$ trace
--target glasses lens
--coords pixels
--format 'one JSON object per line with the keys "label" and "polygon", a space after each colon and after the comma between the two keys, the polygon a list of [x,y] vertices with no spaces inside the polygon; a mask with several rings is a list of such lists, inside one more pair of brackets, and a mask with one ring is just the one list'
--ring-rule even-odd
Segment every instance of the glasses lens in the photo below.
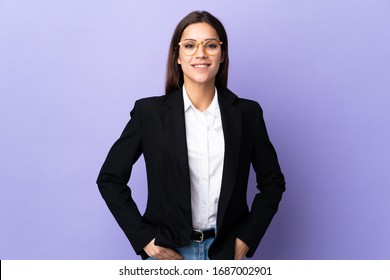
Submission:
{"label": "glasses lens", "polygon": [[197,49],[197,45],[196,41],[190,40],[186,40],[182,42],[180,46],[181,46],[182,49],[184,54],[187,55],[191,55],[195,54],[195,53]]}
{"label": "glasses lens", "polygon": [[214,40],[208,40],[203,43],[203,47],[206,53],[210,55],[215,55],[219,53],[220,49],[220,42],[216,40],[212,39]]}

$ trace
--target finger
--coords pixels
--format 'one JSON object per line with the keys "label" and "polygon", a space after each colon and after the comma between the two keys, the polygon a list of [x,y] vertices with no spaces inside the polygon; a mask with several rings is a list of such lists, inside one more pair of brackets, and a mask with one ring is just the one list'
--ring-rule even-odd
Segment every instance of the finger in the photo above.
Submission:
{"label": "finger", "polygon": [[163,259],[172,260],[179,260],[183,259],[183,256],[182,256],[174,250],[167,248],[165,248],[160,251],[160,254]]}
{"label": "finger", "polygon": [[244,256],[240,254],[236,254],[234,259],[236,260],[240,260],[244,258]]}
{"label": "finger", "polygon": [[236,248],[235,252],[234,259],[237,260],[241,259],[241,255]]}
{"label": "finger", "polygon": [[167,254],[169,254],[172,258],[176,260],[180,260],[183,259],[183,256],[179,254],[179,253],[174,250],[170,249],[167,249]]}
{"label": "finger", "polygon": [[153,257],[159,260],[179,260],[183,259],[183,257],[175,251],[169,248],[167,248],[156,246],[152,256]]}
{"label": "finger", "polygon": [[235,248],[235,258],[236,260],[241,259],[243,259],[249,250],[249,248],[241,239],[237,238],[236,237]]}

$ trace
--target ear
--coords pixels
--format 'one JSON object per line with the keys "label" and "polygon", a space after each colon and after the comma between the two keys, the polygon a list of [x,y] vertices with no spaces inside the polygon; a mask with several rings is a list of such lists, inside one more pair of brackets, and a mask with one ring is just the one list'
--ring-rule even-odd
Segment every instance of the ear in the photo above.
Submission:
{"label": "ear", "polygon": [[220,63],[223,63],[225,59],[225,56],[223,52],[221,55],[221,58]]}
{"label": "ear", "polygon": [[178,65],[179,64],[181,64],[181,62],[179,58],[177,60]]}

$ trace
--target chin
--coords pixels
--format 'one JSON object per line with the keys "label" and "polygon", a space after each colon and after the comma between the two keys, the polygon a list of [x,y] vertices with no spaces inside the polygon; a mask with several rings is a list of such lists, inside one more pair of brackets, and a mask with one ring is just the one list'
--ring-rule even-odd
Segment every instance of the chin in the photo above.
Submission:
{"label": "chin", "polygon": [[208,77],[193,77],[189,79],[191,82],[201,84],[205,84],[214,83],[215,81],[215,77],[212,78]]}

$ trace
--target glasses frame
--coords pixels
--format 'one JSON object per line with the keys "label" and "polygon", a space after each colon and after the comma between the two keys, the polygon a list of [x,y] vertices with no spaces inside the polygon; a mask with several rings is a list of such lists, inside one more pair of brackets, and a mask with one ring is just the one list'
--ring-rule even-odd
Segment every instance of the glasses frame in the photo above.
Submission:
{"label": "glasses frame", "polygon": [[209,54],[206,49],[205,47],[205,43],[210,41],[214,41],[218,42],[219,45],[222,45],[223,43],[223,42],[216,39],[210,39],[198,42],[198,41],[190,39],[185,39],[187,40],[180,41],[177,45],[181,47],[181,43],[182,44],[187,41],[195,42],[196,46],[194,53],[190,55],[184,53],[184,51],[183,50],[184,55],[189,56],[194,56],[197,52],[199,48],[199,45],[202,44],[203,50],[203,52],[207,54],[209,56],[214,56],[219,54]]}

